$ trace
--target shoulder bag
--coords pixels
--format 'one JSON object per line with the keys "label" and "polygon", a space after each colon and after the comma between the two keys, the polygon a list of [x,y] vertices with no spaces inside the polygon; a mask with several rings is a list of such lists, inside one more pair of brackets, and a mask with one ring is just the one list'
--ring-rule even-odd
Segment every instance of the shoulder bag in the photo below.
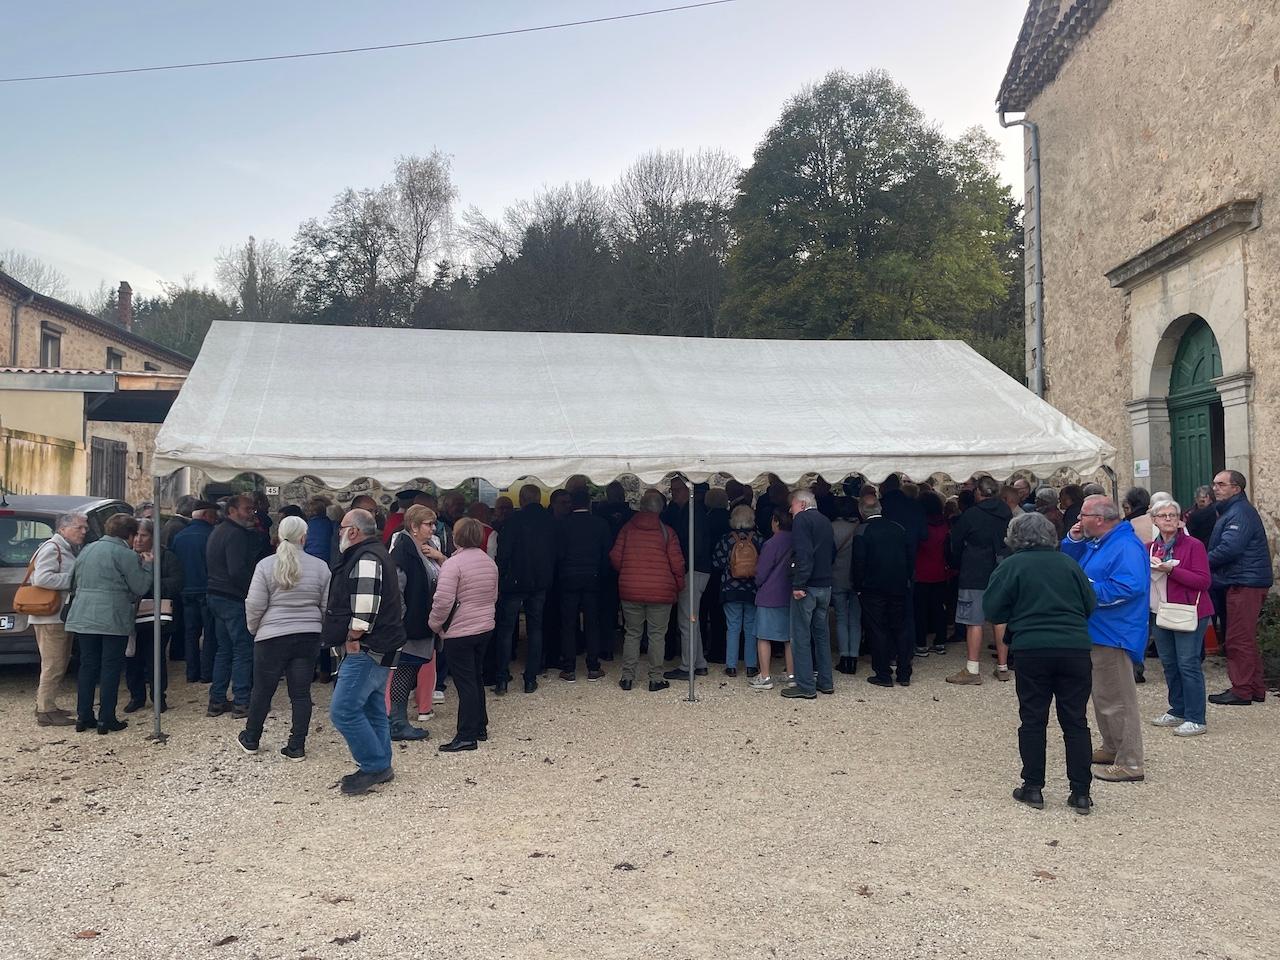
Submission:
{"label": "shoulder bag", "polygon": [[[31,585],[30,581],[39,551],[37,550],[29,562],[25,576],[15,595],[14,606],[15,613],[38,616],[48,616],[57,613],[62,605],[61,592],[48,588]],[[60,547],[55,541],[54,545],[58,555],[58,568],[61,573],[62,559]]]}

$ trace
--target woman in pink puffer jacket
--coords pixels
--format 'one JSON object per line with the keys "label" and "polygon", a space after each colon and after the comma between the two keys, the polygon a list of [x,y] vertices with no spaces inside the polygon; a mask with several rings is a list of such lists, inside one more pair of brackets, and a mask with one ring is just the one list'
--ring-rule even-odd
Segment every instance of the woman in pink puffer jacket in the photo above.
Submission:
{"label": "woman in pink puffer jacket", "polygon": [[495,608],[498,591],[498,571],[495,563],[481,547],[485,537],[482,523],[472,518],[462,518],[456,522],[453,531],[455,553],[442,565],[428,622],[431,629],[444,638],[449,668],[458,693],[458,726],[455,739],[438,747],[442,753],[477,749],[477,742],[488,739],[484,689],[481,682],[483,658],[495,626]]}

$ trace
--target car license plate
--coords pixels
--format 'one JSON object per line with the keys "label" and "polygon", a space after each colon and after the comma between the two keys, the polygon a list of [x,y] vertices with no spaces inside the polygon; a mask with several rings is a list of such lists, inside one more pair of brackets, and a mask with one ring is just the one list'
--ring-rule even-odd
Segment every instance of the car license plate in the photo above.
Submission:
{"label": "car license plate", "polygon": [[0,616],[0,631],[4,631],[13,630],[15,627],[15,617],[11,615]]}

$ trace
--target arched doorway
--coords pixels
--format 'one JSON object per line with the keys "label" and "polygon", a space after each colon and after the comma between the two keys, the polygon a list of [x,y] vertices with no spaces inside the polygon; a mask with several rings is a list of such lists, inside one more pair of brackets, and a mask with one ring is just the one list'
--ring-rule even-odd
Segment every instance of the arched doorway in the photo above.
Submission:
{"label": "arched doorway", "polygon": [[1218,343],[1208,324],[1197,316],[1180,339],[1170,378],[1168,401],[1171,434],[1174,496],[1185,507],[1193,502],[1196,487],[1210,482],[1214,473],[1225,461],[1223,407],[1219,393],[1211,380],[1222,376],[1222,363]]}

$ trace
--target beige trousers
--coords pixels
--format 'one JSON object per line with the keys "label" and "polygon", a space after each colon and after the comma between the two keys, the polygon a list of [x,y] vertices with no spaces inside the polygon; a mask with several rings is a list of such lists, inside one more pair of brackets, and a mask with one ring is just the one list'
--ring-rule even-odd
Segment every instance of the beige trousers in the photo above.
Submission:
{"label": "beige trousers", "polygon": [[1133,670],[1133,662],[1126,651],[1115,647],[1095,645],[1091,649],[1093,680],[1092,693],[1096,722],[1101,738],[1101,750],[1115,754],[1117,766],[1140,772],[1145,768],[1142,738],[1142,725]]}
{"label": "beige trousers", "polygon": [[65,674],[69,661],[71,649],[71,642],[62,623],[34,625],[38,649],[40,654],[41,666],[37,691],[36,710],[40,713],[47,713],[58,709],[55,701],[58,686]]}

